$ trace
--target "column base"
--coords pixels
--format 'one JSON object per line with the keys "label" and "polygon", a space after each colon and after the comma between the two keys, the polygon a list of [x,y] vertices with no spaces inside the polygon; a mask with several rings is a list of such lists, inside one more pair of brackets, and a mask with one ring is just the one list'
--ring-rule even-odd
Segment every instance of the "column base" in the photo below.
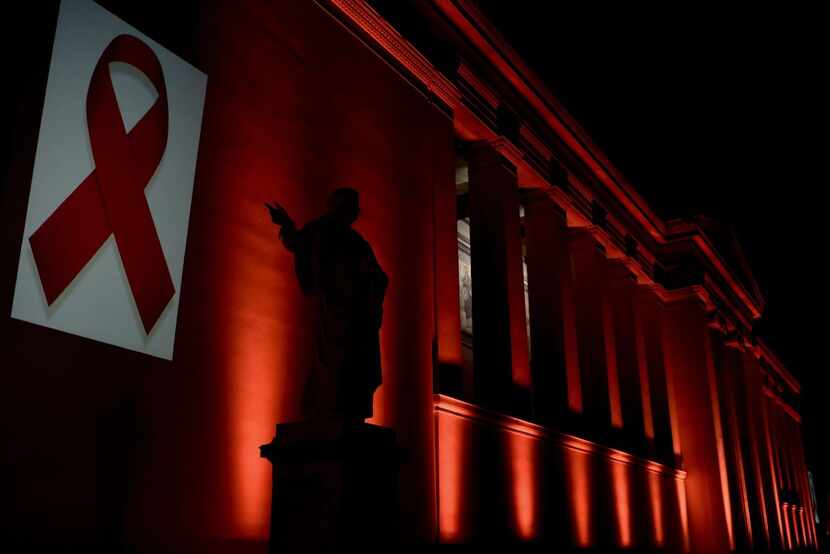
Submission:
{"label": "column base", "polygon": [[394,547],[398,538],[398,476],[399,454],[394,430],[364,423],[332,420],[278,424],[273,442],[260,447],[261,457],[267,458],[273,465],[272,503],[269,550],[271,554],[290,552],[334,552],[354,548],[372,551]]}

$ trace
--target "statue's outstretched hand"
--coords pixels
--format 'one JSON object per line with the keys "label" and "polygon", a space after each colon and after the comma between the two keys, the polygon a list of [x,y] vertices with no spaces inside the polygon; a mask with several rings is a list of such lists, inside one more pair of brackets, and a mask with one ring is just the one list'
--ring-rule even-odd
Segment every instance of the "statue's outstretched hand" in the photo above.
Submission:
{"label": "statue's outstretched hand", "polygon": [[272,222],[280,226],[284,226],[293,223],[285,208],[275,201],[271,203],[264,203],[269,212]]}

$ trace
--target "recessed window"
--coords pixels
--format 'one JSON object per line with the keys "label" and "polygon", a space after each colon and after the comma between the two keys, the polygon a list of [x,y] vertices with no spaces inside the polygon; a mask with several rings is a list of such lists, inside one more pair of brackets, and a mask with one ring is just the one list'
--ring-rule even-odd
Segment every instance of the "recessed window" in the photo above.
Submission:
{"label": "recessed window", "polygon": [[468,168],[465,162],[461,162],[457,168],[456,173],[457,229],[458,271],[459,300],[462,347],[465,368],[470,372],[473,366],[473,279],[471,259],[471,250],[470,233]]}

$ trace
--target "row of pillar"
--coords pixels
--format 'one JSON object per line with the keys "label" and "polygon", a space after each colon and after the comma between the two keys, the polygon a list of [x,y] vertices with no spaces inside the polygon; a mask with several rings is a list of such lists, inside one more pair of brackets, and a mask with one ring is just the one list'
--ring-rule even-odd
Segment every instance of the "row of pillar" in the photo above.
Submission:
{"label": "row of pillar", "polygon": [[[490,145],[478,142],[467,150],[472,273],[474,277],[473,342],[474,356],[472,402],[523,417],[685,469],[688,528],[692,549],[703,553],[815,545],[804,463],[797,432],[785,426],[764,395],[759,360],[738,342],[724,340],[710,328],[709,308],[696,294],[678,295],[667,303],[653,286],[640,285],[623,260],[610,259],[590,227],[569,228],[565,211],[543,191],[530,191],[523,199],[527,276],[529,289],[530,349],[528,343],[524,297],[519,187],[515,168]],[[459,364],[460,348],[455,218],[436,207],[437,355],[439,370]],[[454,200],[447,191],[436,195],[436,205]],[[801,503],[795,508],[788,491],[796,491]]]}
{"label": "row of pillar", "polygon": [[728,452],[726,473],[731,510],[726,513],[733,527],[735,547],[742,551],[757,550],[761,551],[813,547],[817,545],[812,505],[802,444],[798,416],[762,383],[763,368],[752,346],[737,338],[725,336],[722,329],[720,333],[712,331],[710,339],[716,350],[716,371],[724,430],[723,439]]}
{"label": "row of pillar", "polygon": [[769,434],[773,453],[772,462],[776,467],[776,485],[779,491],[779,504],[778,508],[783,525],[783,544],[785,548],[792,549],[808,546],[816,546],[818,542],[813,516],[815,508],[812,503],[804,455],[799,418],[772,390],[766,388],[764,401],[768,415]]}
{"label": "row of pillar", "polygon": [[[523,417],[672,463],[677,451],[672,438],[671,410],[662,344],[662,304],[654,289],[639,284],[624,262],[610,259],[591,228],[569,229],[565,212],[543,191],[530,192],[521,201],[515,167],[487,143],[476,143],[467,149],[471,259],[474,280],[472,400],[478,404]],[[448,245],[455,245],[455,220],[449,221],[447,209],[446,221],[436,221],[436,266],[438,307],[438,366],[449,370],[460,361],[457,332],[443,327],[458,327],[458,289],[455,253]],[[524,207],[524,228],[529,296],[530,349],[524,301],[522,223],[519,213],[520,202]]]}

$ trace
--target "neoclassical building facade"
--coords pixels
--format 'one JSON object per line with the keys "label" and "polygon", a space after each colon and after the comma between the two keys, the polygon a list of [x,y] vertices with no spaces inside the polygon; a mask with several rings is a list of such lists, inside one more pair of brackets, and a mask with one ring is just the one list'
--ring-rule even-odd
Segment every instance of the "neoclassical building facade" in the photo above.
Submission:
{"label": "neoclassical building facade", "polygon": [[[3,540],[15,544],[114,544],[149,550],[162,543],[185,551],[260,552],[268,536],[271,467],[256,454],[277,423],[307,418],[301,396],[315,359],[312,310],[294,283],[290,258],[281,249],[261,203],[275,196],[302,222],[318,214],[330,189],[346,184],[360,190],[363,216],[358,225],[390,278],[382,332],[383,384],[375,396],[375,424],[393,428],[405,453],[400,470],[401,540],[420,545],[529,543],[571,549],[715,552],[815,549],[818,540],[800,430],[799,383],[753,330],[765,303],[733,237],[713,220],[662,220],[469,0],[418,2],[323,0],[308,3],[208,2],[168,14],[109,1],[101,4],[207,74],[207,90],[172,360],[156,359],[3,316],[3,333],[9,352],[0,415],[12,455],[3,456]],[[33,100],[22,101],[4,195],[3,266],[18,267],[45,77],[43,70],[26,84]],[[46,68],[58,9],[46,14],[31,66]],[[10,309],[15,274],[3,271],[3,306]]]}

